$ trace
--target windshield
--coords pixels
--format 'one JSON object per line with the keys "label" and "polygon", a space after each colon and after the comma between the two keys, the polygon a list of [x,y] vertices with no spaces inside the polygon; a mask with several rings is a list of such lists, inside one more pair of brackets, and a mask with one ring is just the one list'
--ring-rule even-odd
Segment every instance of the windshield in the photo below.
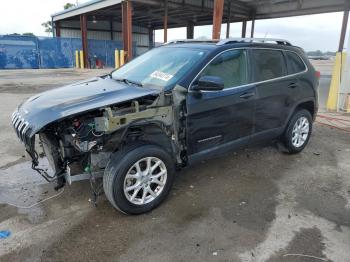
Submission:
{"label": "windshield", "polygon": [[112,73],[112,78],[116,80],[137,84],[141,86],[149,86],[163,89],[176,84],[178,80],[196,64],[205,57],[206,51],[193,49],[177,48],[156,48],[136,58]]}

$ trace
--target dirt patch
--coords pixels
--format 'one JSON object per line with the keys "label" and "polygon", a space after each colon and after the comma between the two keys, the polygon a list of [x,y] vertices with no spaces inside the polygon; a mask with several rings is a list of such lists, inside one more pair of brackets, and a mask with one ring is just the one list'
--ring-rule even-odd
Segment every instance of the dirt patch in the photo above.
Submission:
{"label": "dirt patch", "polygon": [[[285,250],[282,250],[277,254],[268,260],[268,262],[281,262],[279,261],[288,262],[308,262],[323,261],[315,258],[326,259],[322,252],[324,248],[323,241],[322,243],[323,238],[319,229],[315,228],[309,228],[307,229],[301,229],[295,236],[289,245]],[[314,256],[312,258],[306,256]]]}
{"label": "dirt patch", "polygon": [[326,219],[335,223],[337,227],[344,226],[350,226],[350,210],[346,207],[347,201],[341,196],[336,193],[337,191],[331,188],[317,188],[313,189],[309,189],[308,191],[300,191],[298,200],[301,206],[309,210],[318,216]]}

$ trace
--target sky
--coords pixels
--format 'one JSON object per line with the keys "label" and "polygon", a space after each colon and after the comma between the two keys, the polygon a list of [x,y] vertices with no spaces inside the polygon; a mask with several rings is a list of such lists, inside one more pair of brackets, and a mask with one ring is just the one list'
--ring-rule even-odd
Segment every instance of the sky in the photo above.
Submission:
{"label": "sky", "polygon": [[[325,14],[264,20],[257,20],[255,27],[255,37],[283,38],[289,40],[292,44],[300,46],[309,51],[315,50],[330,51],[336,51],[338,46],[343,13],[329,13]],[[63,9],[63,5],[70,0],[8,0],[10,1],[1,0],[0,17],[0,34],[21,33],[31,32],[39,36],[48,36],[41,24],[46,21],[51,20],[50,15]],[[169,29],[168,36],[169,40],[186,38],[186,28],[179,28],[177,29]],[[200,26],[195,28],[194,34],[195,38],[204,36],[210,38],[212,26]],[[235,23],[231,25],[230,37],[240,37],[241,33],[241,23]],[[163,34],[162,30],[157,30],[155,37],[157,42],[163,42]],[[221,36],[225,38],[226,32],[226,25],[223,23]],[[247,35],[250,35],[250,23],[248,23],[247,30]],[[79,0],[79,3],[87,2],[87,0]],[[75,3],[76,0],[69,1]]]}
{"label": "sky", "polygon": [[[255,32],[254,37],[262,37],[288,39],[293,44],[301,47],[308,51],[320,50],[325,51],[336,51],[338,48],[343,14],[341,11],[336,13],[332,13],[313,15],[293,17],[262,20],[257,20],[255,23]],[[178,28],[168,30],[168,40],[181,39],[186,38],[186,28]],[[194,28],[194,38],[204,36],[211,38],[211,34],[212,26],[199,26]],[[230,37],[241,37],[241,33],[242,23],[233,23],[230,27]],[[163,30],[156,30],[156,41],[163,42]],[[226,24],[223,24],[221,30],[221,38],[226,37]],[[251,22],[248,22],[247,27],[247,37],[250,37]]]}

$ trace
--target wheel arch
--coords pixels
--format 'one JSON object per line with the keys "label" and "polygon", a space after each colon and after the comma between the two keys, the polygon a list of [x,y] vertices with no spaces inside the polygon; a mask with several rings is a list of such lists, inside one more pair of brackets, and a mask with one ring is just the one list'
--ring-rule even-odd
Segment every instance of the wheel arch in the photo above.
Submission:
{"label": "wheel arch", "polygon": [[296,112],[301,109],[304,109],[310,112],[311,115],[313,120],[315,120],[317,113],[317,104],[314,98],[307,98],[309,99],[305,99],[298,102],[290,112],[288,117],[284,125],[284,129],[286,127],[291,119],[295,113]]}
{"label": "wheel arch", "polygon": [[315,102],[312,100],[308,100],[310,101],[306,101],[299,104],[298,105],[294,111],[295,112],[300,109],[304,109],[310,112],[310,113],[312,117],[312,119],[315,119],[317,112],[316,113]]}
{"label": "wheel arch", "polygon": [[159,146],[169,153],[170,155],[174,156],[175,152],[171,137],[171,131],[160,122],[154,121],[155,122],[140,123],[136,123],[127,127],[127,128],[124,132],[122,139],[122,143],[125,145],[133,144],[134,143],[141,142],[147,144],[153,144]]}

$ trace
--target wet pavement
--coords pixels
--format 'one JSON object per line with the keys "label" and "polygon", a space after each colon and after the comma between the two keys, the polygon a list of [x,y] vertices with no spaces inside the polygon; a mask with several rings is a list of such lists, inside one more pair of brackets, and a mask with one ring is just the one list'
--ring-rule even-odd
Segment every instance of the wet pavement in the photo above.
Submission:
{"label": "wet pavement", "polygon": [[31,170],[28,161],[0,171],[0,230],[9,230],[13,233],[10,238],[0,241],[0,261],[61,261],[65,260],[88,261],[287,261],[313,261],[312,258],[284,256],[288,254],[305,254],[335,261],[348,261],[348,248],[350,244],[350,211],[349,207],[350,193],[350,138],[349,134],[316,125],[315,132],[308,147],[301,154],[291,156],[282,153],[273,145],[255,147],[205,162],[182,171],[178,174],[169,198],[157,209],[148,214],[137,216],[127,216],[115,211],[102,195],[96,208],[89,203],[90,194],[89,185],[86,181],[75,183],[71,186],[67,186],[61,195],[31,209],[16,208],[5,204],[30,205],[47,197],[56,194],[51,185],[47,184]]}
{"label": "wet pavement", "polygon": [[[90,186],[87,181],[76,182],[59,192],[54,192],[53,187],[31,170],[29,161],[22,157],[22,147],[9,129],[1,133],[0,138],[7,136],[8,147],[13,151],[14,161],[2,161],[0,171],[0,230],[10,230],[12,234],[8,239],[0,239],[0,261],[234,261],[311,261],[349,261],[350,231],[350,133],[316,124],[310,143],[301,154],[291,156],[282,153],[275,144],[257,146],[207,161],[186,169],[177,174],[173,189],[165,202],[155,210],[147,214],[136,216],[126,216],[113,209],[104,196],[100,197],[96,208],[88,201],[91,196]],[[24,208],[58,193],[59,195],[30,209]],[[0,103],[5,101],[2,95]]]}

